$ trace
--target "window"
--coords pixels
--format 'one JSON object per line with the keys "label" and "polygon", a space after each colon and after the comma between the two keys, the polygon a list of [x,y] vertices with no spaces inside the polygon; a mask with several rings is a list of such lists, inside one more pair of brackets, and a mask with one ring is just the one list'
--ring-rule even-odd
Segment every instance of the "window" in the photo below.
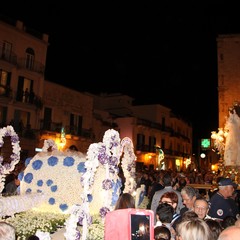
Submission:
{"label": "window", "polygon": [[35,95],[33,91],[33,80],[28,79],[24,77],[20,76],[18,82],[17,99],[17,101],[32,103],[33,103],[34,99],[32,99]]}
{"label": "window", "polygon": [[26,68],[32,70],[34,66],[34,62],[35,54],[33,49],[31,48],[27,48],[26,53]]}
{"label": "window", "polygon": [[73,114],[70,114],[70,133],[76,135],[80,135],[82,131],[82,116]]}
{"label": "window", "polygon": [[10,42],[4,41],[3,44],[2,58],[8,60],[10,60],[12,51],[12,44]]}
{"label": "window", "polygon": [[142,134],[137,134],[137,145],[136,150],[143,150],[145,143],[145,136]]}
{"label": "window", "polygon": [[8,72],[0,69],[0,95],[9,94],[6,96],[9,96],[10,92],[9,93],[10,89],[10,80],[11,74]]}

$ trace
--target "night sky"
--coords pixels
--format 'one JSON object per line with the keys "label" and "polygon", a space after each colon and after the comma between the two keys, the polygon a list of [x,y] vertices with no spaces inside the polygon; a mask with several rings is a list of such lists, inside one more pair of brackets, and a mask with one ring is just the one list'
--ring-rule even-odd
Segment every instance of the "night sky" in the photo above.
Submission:
{"label": "night sky", "polygon": [[137,104],[161,104],[171,108],[174,112],[191,121],[193,125],[194,141],[201,138],[209,138],[212,130],[217,130],[218,124],[217,81],[217,53],[216,38],[218,34],[240,33],[240,19],[239,8],[230,1],[219,0],[215,1],[173,1],[168,1],[128,1],[92,1],[88,4],[75,1],[53,3],[47,3],[41,2],[40,6],[34,1],[24,1],[23,6],[19,0],[14,5],[14,9],[7,8],[12,5],[11,0],[1,6],[0,13],[16,19],[22,20],[26,25],[39,31],[49,34],[49,44],[45,79],[82,91],[86,91],[94,93],[123,93],[132,96]]}

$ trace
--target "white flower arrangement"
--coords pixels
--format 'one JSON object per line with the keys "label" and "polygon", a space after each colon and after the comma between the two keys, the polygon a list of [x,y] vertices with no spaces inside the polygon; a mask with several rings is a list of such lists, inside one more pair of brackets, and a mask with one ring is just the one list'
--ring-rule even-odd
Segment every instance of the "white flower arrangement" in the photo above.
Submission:
{"label": "white flower arrangement", "polygon": [[11,125],[8,126],[0,129],[0,148],[3,147],[4,143],[3,137],[4,138],[9,136],[11,140],[12,150],[12,154],[10,155],[10,159],[11,161],[12,162],[3,164],[3,158],[4,157],[0,156],[0,192],[2,192],[4,188],[5,184],[5,179],[7,174],[14,170],[15,166],[20,160],[20,153],[21,149],[19,143],[19,138],[14,129]]}
{"label": "white flower arrangement", "polygon": [[[96,233],[93,221],[91,221],[89,207],[89,202],[91,202],[94,184],[98,189],[99,201],[95,199],[95,204],[91,203],[91,210],[98,209],[101,196],[103,200],[101,208],[100,208],[98,217],[101,219],[96,226],[103,226],[100,231],[99,238],[96,236],[88,239],[104,239],[102,234],[104,228],[103,224],[105,216],[109,211],[113,210],[120,193],[121,183],[119,176],[118,177],[119,170],[118,166],[120,162],[121,155],[123,154],[122,162],[121,164],[125,178],[126,178],[124,192],[128,192],[131,194],[135,191],[136,183],[134,179],[135,175],[135,165],[136,157],[133,150],[133,145],[131,139],[127,137],[120,141],[119,133],[112,129],[110,129],[105,132],[102,143],[97,143],[91,144],[87,152],[87,160],[85,164],[86,170],[81,179],[82,184],[84,189],[82,194],[83,202],[82,206],[79,206],[77,211],[73,211],[66,223],[66,231],[65,236],[67,236],[67,240],[76,240],[77,232],[78,232],[76,219],[80,217],[82,225],[82,234],[81,239],[86,240],[88,236]],[[103,180],[99,180],[101,176],[106,176]],[[103,187],[99,190],[99,185]],[[98,175],[96,176],[97,171],[98,171]]]}
{"label": "white flower arrangement", "polygon": [[134,153],[133,146],[133,144],[130,138],[126,137],[122,139],[121,144],[122,148],[123,156],[121,164],[123,171],[125,179],[126,179],[124,187],[124,193],[128,193],[132,194],[135,190],[136,189],[135,172],[135,167],[136,157]]}
{"label": "white flower arrangement", "polygon": [[9,223],[15,227],[16,231],[17,240],[27,240],[29,236],[39,234],[39,236],[43,238],[44,239],[49,239],[49,233],[51,233],[56,232],[59,228],[63,227],[64,223],[69,216],[69,215],[64,214],[48,213],[47,212],[43,213],[36,211],[26,211],[28,212],[24,212],[17,214],[13,217],[8,218],[6,219],[2,219],[2,221],[5,221]]}
{"label": "white flower arrangement", "polygon": [[0,212],[0,217],[12,216],[13,218],[14,214],[26,211],[31,209],[37,206],[41,203],[46,200],[44,194],[40,193],[36,193],[34,194],[29,194],[17,195],[5,197],[0,197],[0,207],[1,205]]}

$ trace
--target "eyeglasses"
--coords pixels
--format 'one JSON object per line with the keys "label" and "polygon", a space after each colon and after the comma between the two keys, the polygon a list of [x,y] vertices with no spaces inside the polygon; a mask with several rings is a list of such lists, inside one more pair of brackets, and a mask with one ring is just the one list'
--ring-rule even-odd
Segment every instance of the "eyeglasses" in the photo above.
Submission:
{"label": "eyeglasses", "polygon": [[203,210],[207,210],[208,208],[207,207],[195,206],[194,205],[194,209]]}
{"label": "eyeglasses", "polygon": [[159,204],[165,203],[169,204],[173,204],[173,202],[167,201],[160,201]]}

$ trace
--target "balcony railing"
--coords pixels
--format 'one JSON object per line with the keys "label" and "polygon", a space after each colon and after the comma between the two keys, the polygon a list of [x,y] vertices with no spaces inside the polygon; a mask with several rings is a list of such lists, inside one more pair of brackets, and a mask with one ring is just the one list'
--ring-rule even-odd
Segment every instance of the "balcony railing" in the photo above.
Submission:
{"label": "balcony railing", "polygon": [[9,53],[5,53],[3,50],[2,46],[0,46],[0,59],[8,62],[14,65],[17,65],[17,55],[14,53],[13,52]]}
{"label": "balcony railing", "polygon": [[26,65],[27,59],[25,58],[21,58],[16,62],[18,63],[18,67],[28,69],[28,70],[42,74],[44,73],[45,67],[42,63],[35,61],[32,63],[27,65],[27,63]]}

